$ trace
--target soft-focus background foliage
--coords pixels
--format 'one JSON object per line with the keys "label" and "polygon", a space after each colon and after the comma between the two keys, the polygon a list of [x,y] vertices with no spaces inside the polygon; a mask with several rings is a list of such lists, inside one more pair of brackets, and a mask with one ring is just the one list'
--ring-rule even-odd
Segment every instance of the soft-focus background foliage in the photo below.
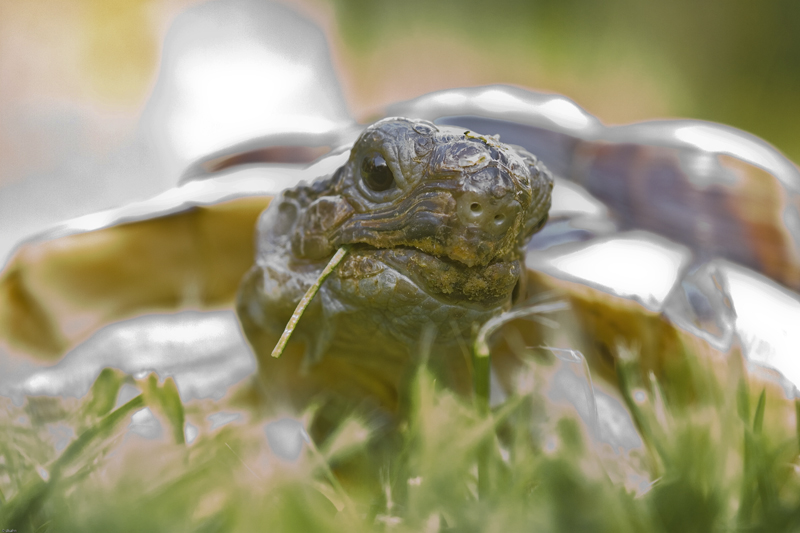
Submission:
{"label": "soft-focus background foliage", "polygon": [[[291,5],[320,24],[328,34],[352,111],[363,120],[384,104],[441,88],[492,83],[510,83],[569,96],[606,123],[623,123],[661,117],[690,117],[727,123],[761,136],[795,160],[800,160],[800,32],[800,4],[791,0],[750,1],[746,0],[670,1],[499,0],[489,3],[478,0],[405,0],[287,0]],[[29,0],[0,2],[0,186],[61,165],[71,152],[90,146],[102,158],[129,134],[155,80],[162,38],[175,15],[194,1],[188,0]]]}
{"label": "soft-focus background foliage", "polygon": [[[791,0],[752,2],[745,0],[670,1],[498,0],[491,3],[475,0],[281,0],[319,26],[326,34],[349,108],[357,119],[368,122],[387,104],[443,88],[503,83],[567,95],[609,125],[666,117],[698,118],[730,124],[765,138],[795,161],[800,160],[800,33],[800,4]],[[21,238],[63,220],[151,196],[176,182],[177,175],[162,176],[147,166],[148,157],[138,152],[137,125],[155,84],[165,34],[179,13],[200,3],[195,0],[0,0],[0,227],[0,259]],[[246,8],[247,0],[222,0]]]}
{"label": "soft-focus background foliage", "polygon": [[336,24],[353,92],[361,99],[376,104],[444,87],[492,83],[512,83],[547,92],[564,93],[608,124],[667,117],[697,118],[730,124],[765,138],[795,160],[800,159],[798,120],[800,116],[800,33],[800,4],[789,0],[751,2],[746,0],[670,1],[611,0],[603,2],[572,0],[424,1],[333,0]]}

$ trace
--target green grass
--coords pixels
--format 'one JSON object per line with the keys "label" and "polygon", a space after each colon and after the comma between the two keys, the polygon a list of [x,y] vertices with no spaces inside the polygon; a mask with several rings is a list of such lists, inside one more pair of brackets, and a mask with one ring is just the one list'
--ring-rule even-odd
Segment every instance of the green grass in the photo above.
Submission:
{"label": "green grass", "polygon": [[[542,396],[547,366],[532,362],[523,372],[521,391],[490,411],[440,388],[423,366],[412,382],[407,419],[392,430],[356,415],[346,416],[319,443],[306,442],[297,461],[283,460],[268,446],[264,421],[243,410],[243,420],[211,430],[207,416],[237,408],[208,401],[182,404],[171,378],[160,384],[153,375],[138,381],[117,371],[105,370],[84,399],[29,398],[22,407],[3,401],[0,440],[0,528],[42,532],[95,531],[399,531],[587,531],[630,532],[795,531],[800,530],[800,482],[795,404],[782,400],[744,374],[740,359],[705,361],[685,353],[678,374],[659,379],[641,374],[635,357],[622,351],[617,370],[621,392],[644,442],[643,449],[620,455],[595,441],[577,417],[558,409]],[[128,432],[131,414],[147,406],[162,423],[161,438],[148,440]],[[123,384],[134,384],[142,394],[114,408]],[[184,423],[199,427],[199,435],[189,445],[184,440]],[[308,428],[321,410],[312,405],[299,419]],[[300,429],[297,439],[309,437]]]}

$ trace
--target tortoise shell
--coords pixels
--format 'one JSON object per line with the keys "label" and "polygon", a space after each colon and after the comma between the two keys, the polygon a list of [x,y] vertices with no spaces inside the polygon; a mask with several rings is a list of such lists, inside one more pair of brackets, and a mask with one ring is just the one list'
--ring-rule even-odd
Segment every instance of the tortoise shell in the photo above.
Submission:
{"label": "tortoise shell", "polygon": [[[507,87],[496,86],[438,92],[388,108],[385,115],[418,117],[439,124],[499,136],[503,142],[525,147],[553,171],[556,182],[549,222],[527,245],[527,289],[516,301],[523,303],[545,292],[569,301],[573,348],[583,351],[610,378],[620,344],[638,344],[645,368],[660,369],[666,353],[687,342],[711,351],[728,352],[739,338],[750,358],[782,371],[792,384],[800,382],[792,360],[785,359],[778,341],[742,320],[748,304],[744,287],[754,288],[764,302],[786,301],[797,308],[796,290],[800,287],[800,256],[798,252],[798,169],[767,143],[733,128],[697,121],[662,121],[607,128],[566,98]],[[254,261],[254,228],[260,214],[280,189],[330,173],[344,162],[360,127],[330,134],[270,138],[217,152],[191,165],[177,188],[143,202],[73,220],[24,242],[5,267],[0,280],[0,337],[9,350],[52,361],[82,342],[103,325],[139,315],[190,309],[216,310],[230,308],[241,280]],[[498,353],[514,353],[531,346],[556,345],[565,341],[547,328],[518,322],[507,325],[497,347]],[[331,385],[323,372],[300,378],[296,358],[289,357],[276,372],[288,387],[311,391]],[[395,400],[389,390],[370,391],[390,406]],[[638,289],[619,282],[619,276],[643,280]]]}

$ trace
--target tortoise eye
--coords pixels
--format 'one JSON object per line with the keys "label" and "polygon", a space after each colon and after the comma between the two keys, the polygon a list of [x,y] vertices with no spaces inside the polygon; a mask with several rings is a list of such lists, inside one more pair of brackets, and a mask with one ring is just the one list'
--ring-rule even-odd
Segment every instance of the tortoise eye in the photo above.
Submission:
{"label": "tortoise eye", "polygon": [[373,191],[380,192],[390,189],[394,184],[394,175],[383,157],[379,154],[373,154],[363,158],[361,166],[361,176],[367,186]]}

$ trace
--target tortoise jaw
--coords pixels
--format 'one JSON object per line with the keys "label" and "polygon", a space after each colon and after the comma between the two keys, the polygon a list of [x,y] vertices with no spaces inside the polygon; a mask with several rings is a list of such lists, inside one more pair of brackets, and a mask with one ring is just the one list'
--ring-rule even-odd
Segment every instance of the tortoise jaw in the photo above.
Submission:
{"label": "tortoise jaw", "polygon": [[509,301],[513,290],[519,280],[522,270],[522,258],[515,258],[494,261],[484,266],[470,266],[446,256],[438,256],[414,247],[398,247],[382,249],[360,244],[355,246],[340,268],[344,276],[370,276],[384,269],[389,268],[407,277],[422,291],[433,297],[450,303],[487,308],[502,306]]}

